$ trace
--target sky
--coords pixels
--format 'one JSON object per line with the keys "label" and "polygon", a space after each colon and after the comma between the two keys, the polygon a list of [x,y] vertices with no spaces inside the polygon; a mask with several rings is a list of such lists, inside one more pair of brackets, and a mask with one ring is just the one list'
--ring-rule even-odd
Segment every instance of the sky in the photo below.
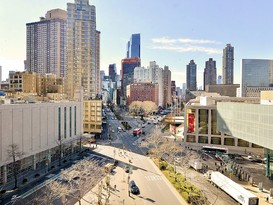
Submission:
{"label": "sky", "polygon": [[[172,80],[176,80],[176,86],[182,87],[182,83],[186,83],[186,65],[193,59],[197,65],[197,79],[198,87],[203,86],[203,73],[206,61],[210,58],[216,59],[217,75],[222,75],[222,57],[223,49],[229,42],[234,48],[234,83],[241,83],[241,59],[273,59],[273,0],[231,0],[227,1],[211,0],[170,0],[166,1],[152,0],[89,0],[90,4],[96,6],[97,30],[101,31],[101,68],[108,76],[108,65],[115,62],[119,71],[121,67],[121,59],[125,58],[127,41],[133,33],[141,33],[141,65],[147,67],[150,61],[156,61],[160,67],[168,66],[172,73]],[[59,8],[66,10],[66,4],[75,0],[0,0],[0,65],[3,71],[3,80],[7,79],[9,70],[23,71],[24,67],[24,61],[26,57],[26,23],[39,21],[39,17],[44,16],[48,10]]]}

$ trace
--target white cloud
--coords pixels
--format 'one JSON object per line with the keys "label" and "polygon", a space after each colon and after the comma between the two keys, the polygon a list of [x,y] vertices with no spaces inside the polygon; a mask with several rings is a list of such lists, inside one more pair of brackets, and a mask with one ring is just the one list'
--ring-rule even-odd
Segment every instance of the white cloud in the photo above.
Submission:
{"label": "white cloud", "polygon": [[152,41],[155,44],[149,47],[152,49],[167,50],[171,51],[187,53],[185,52],[198,52],[210,54],[221,54],[223,49],[219,49],[208,46],[204,46],[204,44],[211,44],[216,45],[214,44],[219,44],[221,43],[216,41],[210,40],[200,39],[180,38],[174,39],[166,37],[161,37],[163,38],[153,38]]}
{"label": "white cloud", "polygon": [[201,52],[209,54],[221,54],[222,52],[222,50],[214,48],[206,47],[197,46],[187,45],[183,46],[165,45],[162,45],[158,46],[152,46],[149,48],[154,49],[167,50],[179,52],[184,52],[182,53],[189,52]]}
{"label": "white cloud", "polygon": [[161,37],[163,38],[154,38],[151,40],[155,43],[168,44],[176,43],[180,43],[197,44],[219,44],[220,42],[210,40],[198,39],[183,38],[173,39],[165,37]]}

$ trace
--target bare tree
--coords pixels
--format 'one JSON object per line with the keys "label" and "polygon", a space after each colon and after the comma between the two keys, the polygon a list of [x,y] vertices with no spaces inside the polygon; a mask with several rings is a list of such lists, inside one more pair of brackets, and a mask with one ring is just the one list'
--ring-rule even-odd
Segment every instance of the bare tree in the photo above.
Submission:
{"label": "bare tree", "polygon": [[37,191],[35,199],[33,204],[41,204],[45,205],[52,204],[56,199],[58,202],[62,202],[62,204],[66,204],[66,200],[70,198],[76,199],[80,205],[82,200],[90,204],[91,202],[84,198],[85,194],[88,192],[99,183],[105,175],[105,172],[102,171],[103,167],[100,166],[97,162],[85,159],[77,163],[67,170],[63,170],[58,178],[45,186],[41,190]]}
{"label": "bare tree", "polygon": [[136,115],[141,111],[141,107],[142,103],[141,101],[133,101],[129,106],[129,110],[130,112],[135,114]]}
{"label": "bare tree", "polygon": [[60,200],[63,195],[64,192],[66,187],[61,183],[59,183],[56,181],[52,181],[40,190],[35,193],[35,197],[33,197],[32,201],[28,201],[28,203],[26,204],[33,205],[37,204],[46,205],[52,205],[55,201]]}
{"label": "bare tree", "polygon": [[157,111],[157,107],[155,103],[151,101],[144,101],[143,103],[142,101],[141,107],[143,110],[147,115]]}
{"label": "bare tree", "polygon": [[24,154],[23,152],[19,150],[19,148],[17,144],[12,144],[10,145],[9,145],[7,150],[8,160],[11,159],[12,159],[12,169],[14,178],[15,186],[14,184],[14,189],[16,189],[18,185],[18,173],[19,167],[17,163],[17,160],[21,159]]}

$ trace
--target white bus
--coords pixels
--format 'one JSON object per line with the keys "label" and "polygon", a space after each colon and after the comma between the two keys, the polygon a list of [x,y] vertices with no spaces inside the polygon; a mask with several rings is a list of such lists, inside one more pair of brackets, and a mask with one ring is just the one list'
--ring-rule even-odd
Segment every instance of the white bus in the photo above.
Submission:
{"label": "white bus", "polygon": [[215,154],[219,153],[224,154],[228,154],[228,148],[221,147],[209,146],[202,146],[202,151],[208,153]]}

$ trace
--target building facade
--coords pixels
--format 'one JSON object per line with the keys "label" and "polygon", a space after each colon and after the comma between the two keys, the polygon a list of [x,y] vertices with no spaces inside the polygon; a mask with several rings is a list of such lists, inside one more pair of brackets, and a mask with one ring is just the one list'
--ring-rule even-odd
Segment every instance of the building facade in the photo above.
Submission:
{"label": "building facade", "polygon": [[240,88],[240,84],[217,84],[215,85],[208,85],[205,87],[205,91],[208,93],[217,93],[221,95],[222,96],[236,97],[237,95],[237,89]]}
{"label": "building facade", "polygon": [[[218,127],[218,105],[222,102],[234,102],[234,104],[243,104],[244,102],[253,103],[259,103],[260,99],[258,98],[243,98],[227,97],[223,97],[210,93],[205,96],[201,96],[191,100],[187,103],[185,107],[184,122],[184,142],[188,144],[200,147],[204,145],[210,145],[217,146],[226,147],[230,150],[239,150],[243,151],[247,148],[251,151],[251,148],[256,149],[261,149],[257,144],[252,144],[244,139],[237,136],[232,133],[226,134],[220,131]],[[231,108],[228,109],[231,111]]]}
{"label": "building facade", "polygon": [[55,9],[47,12],[45,18],[41,17],[39,22],[27,23],[26,26],[27,33],[26,36],[27,40],[26,49],[26,70],[29,71],[43,74],[48,73],[53,73],[60,77],[65,77],[66,59],[66,11],[59,9]]}
{"label": "building facade", "polygon": [[95,74],[95,91],[96,95],[101,95],[101,91],[102,87],[101,89],[100,76],[100,36],[101,32],[96,30],[96,38],[94,39],[96,39],[95,43],[96,41],[95,47],[96,53],[95,51],[96,55],[95,62],[96,62],[95,69],[96,67]]}
{"label": "building facade", "polygon": [[15,145],[19,148],[17,151],[23,153],[22,157],[17,161],[17,173],[24,175],[29,171],[47,167],[50,168],[52,163],[61,159],[63,160],[69,158],[78,148],[77,143],[82,134],[83,130],[82,122],[83,118],[82,106],[82,102],[62,102],[60,103],[15,104],[1,105],[0,108],[0,138],[1,142],[0,147],[0,161],[1,173],[0,179],[2,183],[9,182],[13,178],[12,167],[12,160],[8,155],[7,150],[11,145]]}
{"label": "building facade", "polygon": [[13,71],[9,71],[9,90],[12,91],[20,91],[18,92],[22,91],[23,74],[23,72]]}
{"label": "building facade", "polygon": [[102,130],[102,101],[100,100],[89,100],[83,102],[84,106],[83,108],[84,112],[83,125],[84,132],[87,133],[100,134]]}
{"label": "building facade", "polygon": [[222,70],[223,84],[233,84],[234,72],[234,47],[231,46],[231,44],[227,44],[225,48],[223,50],[223,59]]}
{"label": "building facade", "polygon": [[121,81],[121,89],[122,97],[126,98],[126,89],[127,85],[134,83],[134,70],[135,68],[140,66],[141,62],[139,58],[125,58],[127,59],[122,59],[121,64],[121,76],[122,74]]}
{"label": "building facade", "polygon": [[272,86],[273,88],[273,60],[257,59],[242,59],[242,84],[241,82],[242,88],[242,97],[249,97],[255,93],[257,94],[257,98],[258,96],[259,98],[260,90],[264,90],[271,89]]}
{"label": "building facade", "polygon": [[136,67],[134,70],[134,82],[151,82],[150,71],[150,69],[143,67]]}
{"label": "building facade", "polygon": [[128,107],[133,101],[151,101],[155,103],[158,107],[158,84],[149,83],[145,83],[141,82],[143,83],[134,83],[127,86],[127,99],[126,101]]}
{"label": "building facade", "polygon": [[272,137],[273,127],[273,91],[262,91],[261,100],[261,104],[245,103],[223,102],[219,102],[217,105],[218,114],[217,115],[217,129],[222,132],[228,135],[232,133],[232,135],[242,140],[249,142],[248,145],[252,147],[256,145],[264,147],[264,157],[266,161],[265,175],[272,179],[273,179],[273,141]]}
{"label": "building facade", "polygon": [[187,66],[186,71],[186,75],[187,89],[190,91],[196,91],[197,89],[197,66],[194,61],[195,60],[191,60],[189,64]]}
{"label": "building facade", "polygon": [[75,0],[75,3],[68,3],[67,6],[67,67],[66,84],[65,88],[69,98],[72,99],[78,95],[76,95],[81,89],[83,86],[83,96],[85,100],[96,97],[97,93],[97,85],[96,81],[99,74],[97,74],[99,65],[99,54],[97,53],[99,49],[99,32],[96,31],[96,13],[95,6],[89,4],[89,0]]}
{"label": "building facade", "polygon": [[203,89],[205,89],[206,85],[212,85],[216,84],[216,70],[217,72],[216,65],[216,61],[213,60],[213,58],[209,58],[209,61],[206,61],[204,72],[204,82]]}
{"label": "building facade", "polygon": [[117,73],[116,64],[110,64],[108,70],[109,68],[109,78],[113,81],[111,82],[116,82],[116,77]]}
{"label": "building facade", "polygon": [[128,41],[127,46],[127,53],[126,57],[129,58],[140,58],[141,41],[140,34],[132,34],[130,41]]}

